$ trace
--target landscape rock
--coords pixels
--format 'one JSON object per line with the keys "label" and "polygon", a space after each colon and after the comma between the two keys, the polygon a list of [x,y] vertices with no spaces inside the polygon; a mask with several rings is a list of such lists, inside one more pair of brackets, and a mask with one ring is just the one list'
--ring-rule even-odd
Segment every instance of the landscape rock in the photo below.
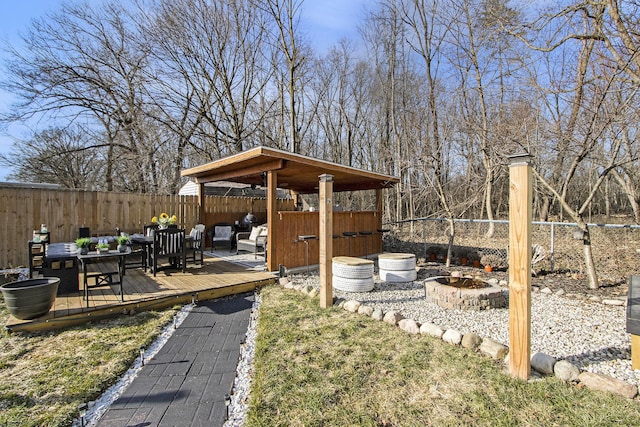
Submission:
{"label": "landscape rock", "polygon": [[406,318],[399,321],[398,325],[400,329],[405,331],[411,334],[418,334],[420,333],[420,329],[418,325],[415,320],[411,319],[406,319]]}
{"label": "landscape rock", "polygon": [[355,313],[357,312],[361,304],[359,301],[354,300],[350,300],[345,302],[343,307],[344,309],[345,310],[350,312]]}
{"label": "landscape rock", "polygon": [[279,278],[279,284],[284,287],[286,285],[290,283],[291,283],[288,277],[283,277]]}
{"label": "landscape rock", "polygon": [[383,320],[385,322],[394,325],[394,326],[398,324],[398,322],[404,318],[400,313],[393,311],[389,311],[384,315]]}
{"label": "landscape rock", "polygon": [[556,362],[553,369],[556,376],[560,379],[567,382],[577,382],[580,374],[579,368],[575,365],[565,360],[561,360]]}
{"label": "landscape rock", "polygon": [[548,375],[552,375],[554,372],[554,366],[556,362],[556,359],[546,354],[540,352],[536,352],[531,358],[531,367],[537,371],[544,374]]}
{"label": "landscape rock", "polygon": [[479,348],[480,352],[494,359],[504,359],[509,352],[509,348],[489,338],[485,338],[482,342]]}
{"label": "landscape rock", "polygon": [[474,349],[478,348],[482,341],[482,338],[476,334],[472,333],[466,333],[462,338],[461,344],[463,348]]}
{"label": "landscape rock", "polygon": [[443,333],[444,335],[444,330],[442,329],[438,326],[430,322],[426,322],[428,323],[423,323],[420,327],[420,333],[424,335],[429,335],[438,338],[442,338]]}
{"label": "landscape rock", "polygon": [[372,315],[374,311],[373,307],[367,306],[365,305],[361,305],[358,309],[358,313],[363,315],[370,316]]}
{"label": "landscape rock", "polygon": [[315,289],[313,286],[309,285],[303,288],[302,292],[308,295]]}
{"label": "landscape rock", "polygon": [[625,305],[625,301],[624,300],[616,299],[604,299],[602,302],[602,304],[606,305],[617,306],[623,306]]}
{"label": "landscape rock", "polygon": [[382,309],[378,308],[376,308],[371,315],[371,318],[375,320],[382,321],[384,316]]}
{"label": "landscape rock", "polygon": [[546,287],[540,290],[540,292],[544,294],[552,294],[553,292],[550,288]]}
{"label": "landscape rock", "polygon": [[560,296],[565,295],[565,293],[566,293],[564,289],[561,288],[559,289],[555,292],[555,295]]}
{"label": "landscape rock", "polygon": [[632,400],[638,393],[638,388],[635,386],[624,381],[603,375],[589,372],[582,372],[579,376],[579,381],[591,390],[602,391],[613,393]]}
{"label": "landscape rock", "polygon": [[289,281],[290,282],[288,282],[283,285],[285,289],[294,289],[295,286],[294,283],[293,283]]}
{"label": "landscape rock", "polygon": [[447,329],[442,336],[442,340],[449,343],[454,345],[458,345],[461,343],[462,339],[462,334],[459,332],[453,329]]}

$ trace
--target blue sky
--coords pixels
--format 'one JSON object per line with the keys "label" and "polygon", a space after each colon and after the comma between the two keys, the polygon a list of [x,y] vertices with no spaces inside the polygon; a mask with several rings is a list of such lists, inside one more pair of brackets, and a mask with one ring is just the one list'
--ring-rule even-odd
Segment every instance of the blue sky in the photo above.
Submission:
{"label": "blue sky", "polygon": [[[364,6],[372,3],[371,0],[304,0],[301,21],[303,29],[316,51],[322,54],[344,37],[358,39],[357,26],[362,19]],[[7,41],[13,45],[18,46],[19,39],[18,35],[25,32],[33,19],[39,18],[48,12],[57,10],[64,1],[58,0],[21,0],[15,1],[3,0],[0,16],[0,38],[3,43]],[[6,129],[0,129],[0,153],[7,153],[13,144],[12,137],[25,138],[30,135],[30,131],[26,126],[13,125]],[[0,91],[0,111],[5,111],[9,108],[11,101],[11,95]],[[0,169],[0,181],[6,181],[7,170]],[[0,51],[0,62],[4,62],[4,57]]]}

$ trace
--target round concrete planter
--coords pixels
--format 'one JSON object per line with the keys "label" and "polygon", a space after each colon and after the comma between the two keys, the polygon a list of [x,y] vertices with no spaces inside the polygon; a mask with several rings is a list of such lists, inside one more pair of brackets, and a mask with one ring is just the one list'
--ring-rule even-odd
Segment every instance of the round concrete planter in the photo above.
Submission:
{"label": "round concrete planter", "polygon": [[55,277],[31,279],[17,281],[4,284],[0,288],[4,298],[8,311],[15,317],[22,320],[28,320],[43,316],[48,313],[51,308],[56,297],[60,279]]}

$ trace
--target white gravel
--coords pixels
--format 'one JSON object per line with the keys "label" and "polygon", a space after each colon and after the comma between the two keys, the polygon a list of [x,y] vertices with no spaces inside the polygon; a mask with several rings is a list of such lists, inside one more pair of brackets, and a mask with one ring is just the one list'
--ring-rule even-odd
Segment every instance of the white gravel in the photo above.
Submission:
{"label": "white gravel", "polygon": [[[638,386],[640,382],[640,370],[631,370],[630,334],[625,332],[626,316],[625,306],[611,306],[552,294],[532,293],[531,316],[531,354],[542,352],[559,360],[566,359],[582,370],[599,373],[623,380]],[[334,290],[334,296],[348,300],[353,299],[374,308],[380,308],[385,312],[393,310],[420,323],[432,322],[444,330],[454,329],[463,334],[474,333],[484,338],[490,338],[505,345],[509,346],[509,309],[470,311],[446,309],[425,300],[423,281],[392,283],[380,282],[376,276],[374,289],[370,292],[356,293]],[[294,281],[319,288],[318,275],[313,274],[295,276]],[[504,291],[508,299],[508,291],[505,287]]]}
{"label": "white gravel", "polygon": [[[585,301],[552,294],[532,293],[531,353],[542,352],[559,360],[566,359],[583,370],[603,374],[626,381],[637,386],[640,384],[640,370],[631,370],[630,335],[625,332],[625,306],[607,306],[599,302]],[[509,309],[474,311],[450,310],[426,301],[422,281],[403,283],[382,283],[376,275],[375,286],[372,292],[351,293],[334,290],[334,296],[347,300],[354,299],[374,308],[380,308],[385,312],[393,310],[420,323],[431,322],[445,329],[454,329],[464,334],[473,332],[484,338],[489,338],[509,346]],[[255,343],[260,295],[256,293],[246,337],[240,349],[240,356],[229,408],[229,418],[223,427],[241,427],[246,418],[255,350]],[[310,285],[319,290],[319,278],[316,271],[306,275],[297,275],[290,277],[295,284]],[[107,407],[118,393],[116,386],[107,393]],[[160,342],[152,346],[155,351],[164,343]],[[127,375],[127,381],[131,381],[131,376]],[[159,341],[166,341],[166,336]]]}

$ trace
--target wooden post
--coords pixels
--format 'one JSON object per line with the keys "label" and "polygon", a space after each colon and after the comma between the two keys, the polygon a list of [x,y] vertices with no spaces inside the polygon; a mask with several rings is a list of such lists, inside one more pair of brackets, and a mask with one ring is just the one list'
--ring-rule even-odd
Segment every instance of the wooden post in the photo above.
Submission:
{"label": "wooden post", "polygon": [[320,290],[320,308],[326,308],[333,305],[332,279],[333,237],[333,176],[329,174],[324,174],[319,176],[319,258]]}
{"label": "wooden post", "polygon": [[277,229],[276,222],[277,214],[276,210],[277,182],[277,171],[272,170],[267,172],[267,227],[268,231],[267,244],[265,250],[267,251],[266,256],[266,265],[268,271],[277,271],[278,267],[276,258],[278,238],[276,230]]}
{"label": "wooden post", "polygon": [[[376,226],[378,230],[382,229],[383,197],[382,189],[375,189],[375,199],[377,215],[377,222]],[[379,238],[376,238],[374,248],[375,252],[379,253],[383,253],[383,244],[382,242],[383,238],[383,234],[379,232]]]}
{"label": "wooden post", "polygon": [[512,376],[525,380],[529,378],[531,368],[530,363],[531,343],[531,254],[532,190],[532,173],[529,154],[510,156],[509,224],[509,316],[510,338],[509,370]]}
{"label": "wooden post", "polygon": [[198,222],[204,224],[205,222],[205,184],[201,182],[198,186]]}
{"label": "wooden post", "polygon": [[636,370],[640,368],[640,336],[638,335],[631,334],[631,353],[632,369]]}

